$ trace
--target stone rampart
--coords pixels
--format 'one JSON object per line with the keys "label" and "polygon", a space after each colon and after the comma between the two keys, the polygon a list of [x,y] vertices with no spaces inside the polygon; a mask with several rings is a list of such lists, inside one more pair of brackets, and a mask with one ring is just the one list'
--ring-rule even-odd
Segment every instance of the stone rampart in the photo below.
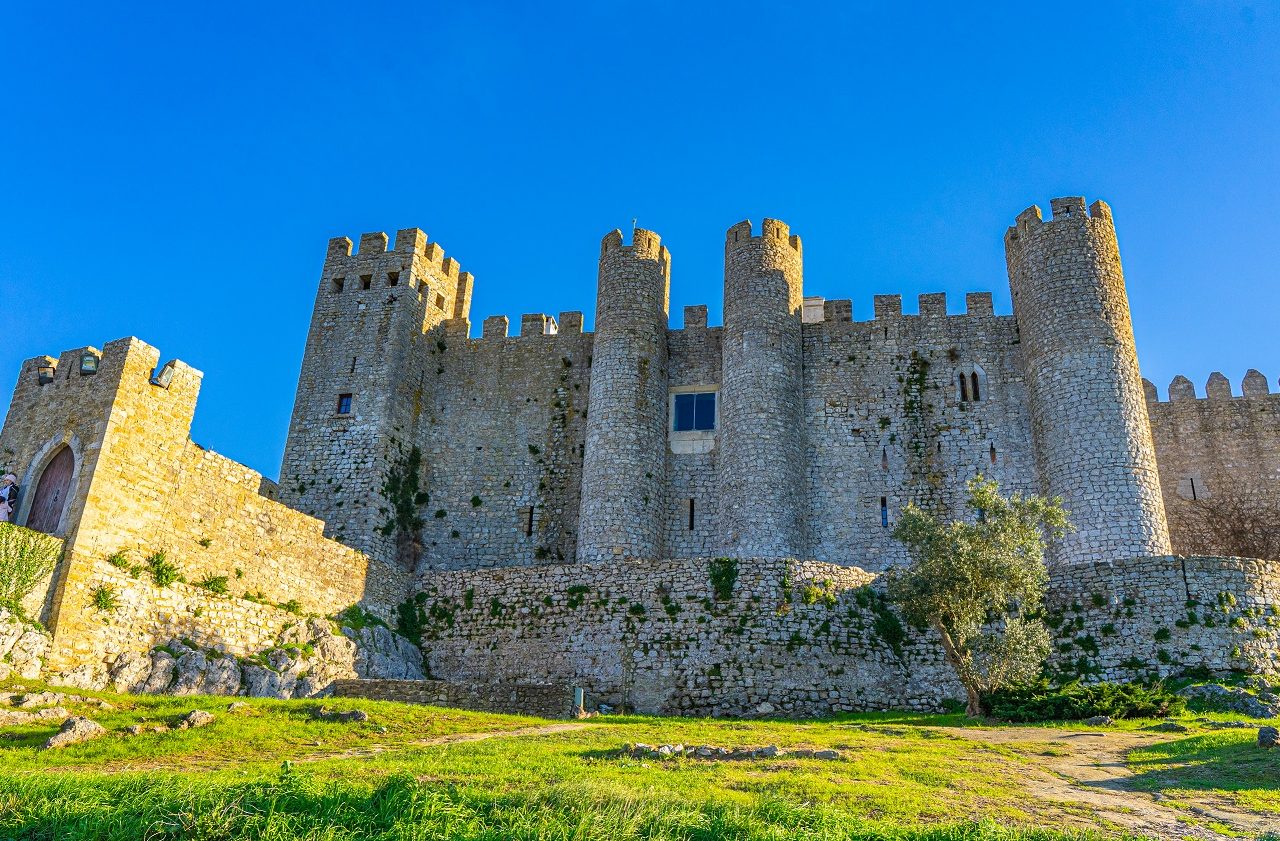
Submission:
{"label": "stone rampart", "polygon": [[1238,558],[1155,556],[1108,562],[1073,569],[1052,582],[1048,601],[1051,607],[1047,620],[1056,636],[1054,664],[1065,673],[1095,680],[1128,680],[1177,675],[1188,669],[1206,668],[1211,671],[1274,672],[1280,669],[1280,562]]}
{"label": "stone rampart", "polygon": [[537,568],[431,573],[423,577],[419,608],[425,624],[424,647],[432,677],[459,684],[505,684],[530,679],[584,688],[592,702],[641,711],[706,715],[814,714],[884,708],[939,709],[942,699],[962,694],[935,646],[902,625],[877,592],[864,586],[875,577],[861,569],[820,563],[746,559],[734,561],[701,558],[608,564],[576,564]]}
{"label": "stone rampart", "polygon": [[461,684],[429,679],[420,681],[339,679],[329,685],[334,698],[362,698],[503,713],[559,718],[569,716],[572,706],[572,688],[567,685],[534,683],[482,684]]}
{"label": "stone rampart", "polygon": [[1173,550],[1183,553],[1259,554],[1280,558],[1280,394],[1270,392],[1266,376],[1252,369],[1243,378],[1241,394],[1234,394],[1230,380],[1216,371],[1206,383],[1206,397],[1198,397],[1192,381],[1179,375],[1168,386],[1168,400],[1159,400],[1155,386],[1146,380],[1144,385]]}

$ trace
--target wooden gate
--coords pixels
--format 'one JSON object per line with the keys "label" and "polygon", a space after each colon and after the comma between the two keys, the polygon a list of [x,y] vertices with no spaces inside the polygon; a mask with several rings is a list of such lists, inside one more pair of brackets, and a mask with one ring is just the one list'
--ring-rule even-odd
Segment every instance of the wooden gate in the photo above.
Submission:
{"label": "wooden gate", "polygon": [[57,530],[65,508],[74,466],[74,455],[69,447],[63,447],[46,466],[37,483],[27,519],[27,528],[46,533],[53,533]]}

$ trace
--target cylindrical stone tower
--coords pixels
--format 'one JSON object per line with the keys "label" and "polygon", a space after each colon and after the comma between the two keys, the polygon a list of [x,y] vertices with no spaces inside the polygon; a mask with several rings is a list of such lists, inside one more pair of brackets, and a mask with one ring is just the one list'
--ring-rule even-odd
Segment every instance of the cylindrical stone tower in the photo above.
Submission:
{"label": "cylindrical stone tower", "polygon": [[602,240],[582,480],[577,557],[580,563],[618,558],[655,558],[661,555],[668,406],[667,339],[671,258],[656,233],[636,228],[631,246],[623,246],[621,232],[614,230]]}
{"label": "cylindrical stone tower", "polygon": [[753,236],[749,220],[729,228],[726,241],[722,373],[719,442],[720,527],[722,551],[732,557],[802,557],[805,549],[802,507],[805,448],[802,360],[802,243],[783,222],[765,218],[760,236]]}
{"label": "cylindrical stone tower", "polygon": [[1035,205],[1020,214],[1004,239],[1016,321],[1019,329],[1037,459],[1043,493],[1061,497],[1076,529],[1050,550],[1050,561],[1059,567],[1147,555],[1169,554],[1171,550],[1147,409],[1138,364],[1121,263],[1110,208],[1099,200],[1086,211],[1083,197],[1052,199],[1052,221],[1045,222]]}

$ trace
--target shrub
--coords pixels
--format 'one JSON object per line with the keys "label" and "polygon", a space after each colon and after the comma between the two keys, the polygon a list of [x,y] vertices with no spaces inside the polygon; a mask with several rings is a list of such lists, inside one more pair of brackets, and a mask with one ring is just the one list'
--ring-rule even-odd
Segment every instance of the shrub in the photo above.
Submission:
{"label": "shrub", "polygon": [[114,567],[127,570],[131,569],[131,564],[128,558],[127,552],[123,550],[119,550],[106,557],[105,561]]}
{"label": "shrub", "polygon": [[1114,683],[1082,684],[1074,681],[1058,687],[1051,687],[1046,680],[1029,686],[997,690],[982,697],[984,709],[994,717],[1014,722],[1074,720],[1104,715],[1114,718],[1143,718],[1164,717],[1183,713],[1186,709],[1186,700],[1168,691],[1162,683],[1147,685],[1134,682],[1118,684]]}
{"label": "shrub", "polygon": [[96,586],[91,592],[91,603],[96,610],[100,612],[111,612],[116,610],[119,605],[115,590],[109,585],[103,585]]}
{"label": "shrub", "polygon": [[715,558],[709,562],[709,577],[716,599],[723,601],[731,600],[738,574],[737,561],[732,558]]}
{"label": "shrub", "polygon": [[423,635],[426,624],[426,616],[418,604],[412,599],[407,599],[397,605],[395,632],[413,642],[415,646],[421,647]]}
{"label": "shrub", "polygon": [[36,585],[52,572],[62,552],[62,542],[56,538],[28,529],[8,523],[0,523],[0,606],[8,607],[18,612],[21,600],[34,590]]}
{"label": "shrub", "polygon": [[159,587],[166,587],[178,580],[179,574],[177,567],[167,560],[165,551],[157,551],[146,559],[145,563],[150,572],[154,584]]}
{"label": "shrub", "polygon": [[303,613],[301,603],[296,599],[291,599],[286,602],[280,603],[276,606],[289,613],[297,615],[301,615]]}
{"label": "shrub", "polygon": [[228,595],[228,576],[218,576],[208,575],[198,582],[197,586],[219,595]]}
{"label": "shrub", "polygon": [[374,613],[365,610],[358,604],[353,604],[332,617],[339,625],[352,628],[354,630],[360,630],[369,626],[377,626],[388,627],[386,622]]}

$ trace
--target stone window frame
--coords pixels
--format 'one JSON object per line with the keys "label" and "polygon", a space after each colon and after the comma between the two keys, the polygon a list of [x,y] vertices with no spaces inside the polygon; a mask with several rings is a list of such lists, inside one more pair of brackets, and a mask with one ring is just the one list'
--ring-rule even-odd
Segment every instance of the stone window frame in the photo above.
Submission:
{"label": "stone window frame", "polygon": [[[984,368],[979,363],[967,363],[958,367],[952,381],[955,398],[959,403],[975,403],[988,402],[991,398],[989,380]],[[978,384],[977,397],[973,394],[969,383],[973,382],[975,376]],[[960,378],[964,378],[963,384]]]}
{"label": "stone window frame", "polygon": [[[721,421],[721,412],[720,385],[701,383],[669,387],[667,428],[670,448],[673,454],[705,454],[714,449]],[[714,393],[715,399],[714,429],[710,430],[694,430],[677,432],[674,428],[675,422],[675,399],[678,394]]]}

